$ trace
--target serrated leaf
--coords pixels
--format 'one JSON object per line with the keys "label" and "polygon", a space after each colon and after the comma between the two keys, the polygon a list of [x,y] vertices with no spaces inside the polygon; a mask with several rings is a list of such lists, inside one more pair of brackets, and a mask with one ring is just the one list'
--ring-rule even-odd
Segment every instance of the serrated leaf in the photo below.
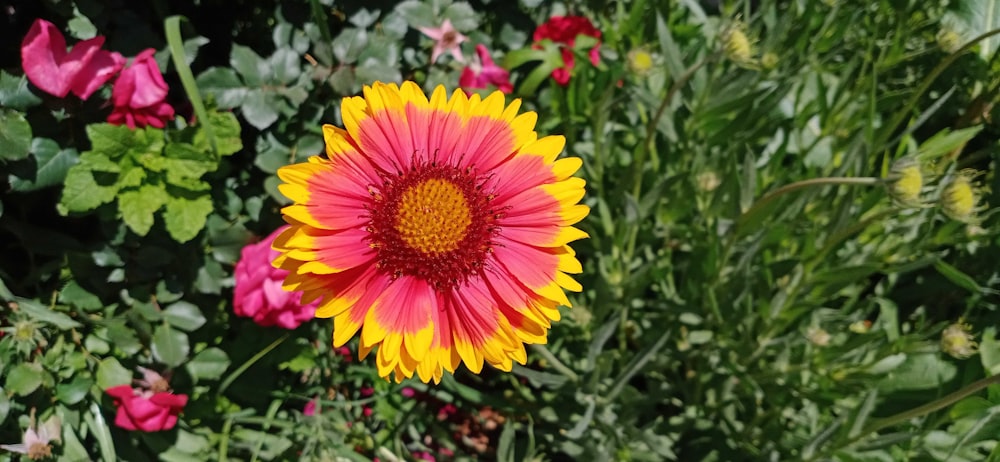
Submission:
{"label": "serrated leaf", "polygon": [[465,2],[456,2],[449,5],[444,11],[441,16],[450,20],[455,28],[460,31],[468,31],[475,30],[479,25],[477,14],[471,5]]}
{"label": "serrated leaf", "polygon": [[35,170],[33,178],[19,178],[11,177],[10,183],[13,190],[23,192],[36,190],[51,186],[58,185],[63,183],[70,168],[79,162],[79,155],[75,149],[61,149],[55,141],[45,138],[35,138],[32,142],[30,151],[35,161]]}
{"label": "serrated leaf", "polygon": [[223,350],[213,347],[204,350],[195,355],[186,365],[188,372],[197,379],[201,379],[212,380],[220,378],[228,368],[230,364],[230,360],[227,354]]}
{"label": "serrated leaf", "polygon": [[178,301],[168,306],[163,312],[163,317],[173,326],[181,330],[190,332],[195,330],[205,324],[206,319],[198,307],[186,301]]}
{"label": "serrated leaf", "polygon": [[291,84],[298,78],[301,73],[301,57],[292,49],[286,47],[277,49],[268,59],[270,65],[273,70],[276,83],[287,84]]}
{"label": "serrated leaf", "polygon": [[164,151],[164,165],[167,175],[167,181],[171,183],[182,182],[187,179],[199,179],[206,173],[217,169],[218,164],[212,151],[202,151],[190,144],[184,143],[169,143]]}
{"label": "serrated leaf", "polygon": [[164,142],[162,130],[150,127],[133,130],[125,126],[106,124],[89,124],[86,128],[92,146],[91,151],[103,154],[112,160],[116,160],[127,154],[135,155],[144,153],[159,154],[163,147]]}
{"label": "serrated leaf", "polygon": [[177,367],[186,361],[190,348],[187,334],[178,330],[174,329],[168,324],[162,324],[157,326],[153,334],[151,348],[154,358],[170,367]]}
{"label": "serrated leaf", "polygon": [[[216,140],[218,156],[225,156],[233,154],[241,150],[243,147],[241,135],[241,127],[235,115],[231,112],[209,112],[208,117],[208,124],[212,125],[212,130]],[[195,134],[194,141],[194,145],[199,149],[205,152],[210,152],[211,148],[209,144],[205,138],[204,131],[200,130]]]}
{"label": "serrated leaf", "polygon": [[356,62],[362,50],[366,48],[368,43],[366,30],[354,28],[345,28],[333,41],[331,45],[334,55],[340,63],[348,64]]}
{"label": "serrated leaf", "polygon": [[29,88],[26,76],[14,76],[4,71],[0,70],[0,106],[22,111],[39,104],[42,100],[32,93]]}
{"label": "serrated leaf", "polygon": [[139,236],[145,236],[149,231],[155,220],[154,213],[166,204],[167,194],[162,185],[145,184],[140,188],[121,192],[118,197],[119,211],[123,220],[129,228]]}
{"label": "serrated leaf", "polygon": [[30,152],[32,137],[32,132],[31,127],[22,113],[8,109],[0,109],[0,160],[4,160],[9,161],[22,159],[28,156]]}
{"label": "serrated leaf", "polygon": [[92,385],[95,382],[90,378],[77,375],[70,383],[61,383],[56,386],[56,398],[65,404],[70,405],[75,404],[83,400]]}
{"label": "serrated leaf", "polygon": [[204,228],[208,215],[214,210],[210,196],[205,195],[190,198],[171,196],[167,199],[164,217],[168,231],[175,240],[182,243],[191,240]]}
{"label": "serrated leaf", "polygon": [[240,79],[235,70],[230,68],[218,67],[213,67],[200,74],[196,80],[199,90],[203,91],[213,96],[217,107],[224,109],[231,109],[240,106],[243,102],[248,90]]}

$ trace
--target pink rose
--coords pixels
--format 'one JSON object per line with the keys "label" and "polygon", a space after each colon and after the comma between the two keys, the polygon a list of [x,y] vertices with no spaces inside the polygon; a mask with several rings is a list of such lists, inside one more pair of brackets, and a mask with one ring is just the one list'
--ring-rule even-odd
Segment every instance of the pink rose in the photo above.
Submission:
{"label": "pink rose", "polygon": [[36,19],[22,42],[21,48],[22,66],[27,77],[32,84],[49,94],[62,98],[71,92],[85,100],[124,66],[125,60],[120,54],[100,49],[106,38],[100,36],[76,43],[68,53],[64,36],[53,23],[40,19]]}
{"label": "pink rose", "polygon": [[490,85],[494,85],[503,93],[508,94],[513,91],[513,87],[510,81],[508,71],[496,65],[493,60],[488,49],[482,44],[477,44],[475,48],[476,55],[471,64],[463,69],[459,79],[459,85],[464,89],[486,89]]}
{"label": "pink rose", "polygon": [[188,401],[187,395],[179,395],[167,392],[155,392],[139,389],[134,389],[128,385],[121,385],[107,389],[106,392],[113,397],[117,408],[115,423],[118,427],[132,431],[153,432],[172,429],[175,425],[179,414]]}
{"label": "pink rose", "polygon": [[131,128],[150,126],[163,129],[166,121],[174,118],[174,109],[165,101],[168,89],[157,63],[153,58],[154,50],[150,48],[139,53],[132,61],[130,66],[122,70],[113,87],[112,98],[114,109],[106,121],[116,125],[124,124]]}
{"label": "pink rose", "polygon": [[[532,38],[536,42],[547,39],[560,45],[564,67],[556,69],[552,72],[552,76],[558,84],[566,86],[570,79],[572,70],[575,64],[575,60],[572,48],[578,35],[584,35],[600,39],[602,33],[595,28],[588,18],[580,16],[552,16],[547,22],[537,26]],[[599,43],[588,52],[591,63],[596,67],[599,62]]]}
{"label": "pink rose", "polygon": [[278,229],[261,241],[244,247],[241,252],[241,257],[235,268],[234,310],[238,316],[250,317],[261,326],[279,326],[286,329],[293,329],[314,316],[318,301],[307,304],[301,304],[301,292],[286,291],[282,288],[283,280],[289,271],[272,267],[271,263],[280,253],[270,248],[275,238],[288,227],[284,226]]}

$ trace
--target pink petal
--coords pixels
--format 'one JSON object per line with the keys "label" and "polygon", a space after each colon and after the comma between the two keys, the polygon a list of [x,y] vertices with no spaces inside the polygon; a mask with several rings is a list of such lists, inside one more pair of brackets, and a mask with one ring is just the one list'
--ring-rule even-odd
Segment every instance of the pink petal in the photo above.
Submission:
{"label": "pink petal", "polygon": [[36,19],[22,42],[21,49],[22,64],[25,74],[31,83],[47,93],[60,97],[64,97],[70,92],[68,76],[59,69],[67,54],[65,39],[55,25],[42,19]]}

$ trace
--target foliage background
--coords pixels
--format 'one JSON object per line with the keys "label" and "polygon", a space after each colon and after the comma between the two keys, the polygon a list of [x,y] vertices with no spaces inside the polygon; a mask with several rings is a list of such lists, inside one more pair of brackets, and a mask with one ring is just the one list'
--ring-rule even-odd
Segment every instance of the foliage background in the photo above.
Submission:
{"label": "foliage background", "polygon": [[[976,381],[1000,373],[997,333],[1000,235],[993,209],[997,155],[998,36],[975,39],[1000,27],[1000,3],[990,0],[945,1],[887,0],[506,2],[430,0],[356,2],[235,0],[151,1],[44,0],[3,2],[0,48],[0,246],[0,329],[0,442],[18,442],[31,408],[63,418],[60,460],[369,460],[411,460],[426,453],[443,460],[999,460],[1000,387]],[[567,135],[567,154],[583,157],[592,215],[582,224],[592,238],[575,246],[584,265],[583,291],[552,330],[547,347],[532,348],[528,365],[508,374],[488,370],[477,376],[464,371],[436,386],[382,382],[371,365],[330,350],[331,323],[314,321],[291,332],[262,328],[231,313],[232,269],[243,245],[281,225],[275,169],[322,152],[321,123],[339,123],[339,99],[376,79],[455,87],[461,67],[450,61],[429,65],[430,42],[414,28],[436,25],[446,17],[468,36],[466,56],[478,42],[503,55],[525,107],[539,112],[539,132]],[[107,92],[86,102],[55,99],[29,87],[20,68],[19,42],[37,17],[49,19],[77,40],[105,34],[108,48],[129,56],[153,46],[181,118],[166,134],[105,126]],[[137,365],[173,371],[172,389],[191,396],[177,429],[158,433],[128,433],[111,425],[114,409],[103,389],[130,381]],[[565,89],[544,78],[553,64],[546,50],[531,49],[531,32],[549,16],[568,13],[587,15],[602,32],[600,67],[582,65],[589,43],[581,40],[577,70]],[[943,184],[965,168],[976,169],[981,207],[971,224],[952,220],[939,207]],[[182,14],[183,51],[210,114],[205,124],[184,127],[195,111],[170,55],[164,21]],[[927,179],[919,207],[909,207],[890,196],[892,164],[904,156],[919,160]],[[972,325],[981,347],[978,355],[959,360],[940,351],[941,331],[961,318]],[[748,55],[733,54],[733,29],[749,37]],[[816,178],[834,178],[789,191],[781,187]],[[302,408],[316,397],[321,411],[305,417]],[[637,66],[636,52],[650,53],[652,67]],[[841,184],[844,177],[880,179],[866,184]],[[213,150],[203,128],[213,127],[219,142]]]}

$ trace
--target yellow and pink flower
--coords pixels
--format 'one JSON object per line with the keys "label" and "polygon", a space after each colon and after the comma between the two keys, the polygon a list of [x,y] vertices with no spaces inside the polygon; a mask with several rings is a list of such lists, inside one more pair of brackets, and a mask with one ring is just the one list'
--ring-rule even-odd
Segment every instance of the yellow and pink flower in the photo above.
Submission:
{"label": "yellow and pink flower", "polygon": [[289,271],[284,289],[303,291],[303,303],[321,299],[315,316],[334,319],[333,345],[340,348],[360,331],[359,355],[363,358],[377,347],[376,364],[380,376],[440,381],[444,371],[453,372],[461,363],[477,374],[485,363],[508,372],[514,362],[526,362],[525,343],[545,343],[551,322],[560,318],[559,305],[571,306],[564,290],[579,291],[583,288],[569,275],[583,270],[568,243],[589,236],[573,226],[589,213],[589,207],[578,204],[584,194],[585,181],[572,176],[582,164],[579,158],[557,159],[566,142],[562,136],[537,137],[535,112],[518,113],[520,100],[507,105],[501,91],[484,98],[457,90],[449,97],[441,85],[429,97],[413,81],[399,85],[376,82],[359,97],[344,98],[341,106],[345,129],[324,125],[326,155],[279,169],[280,190],[295,203],[282,209],[290,228],[276,238],[273,247],[281,253],[273,265]]}

